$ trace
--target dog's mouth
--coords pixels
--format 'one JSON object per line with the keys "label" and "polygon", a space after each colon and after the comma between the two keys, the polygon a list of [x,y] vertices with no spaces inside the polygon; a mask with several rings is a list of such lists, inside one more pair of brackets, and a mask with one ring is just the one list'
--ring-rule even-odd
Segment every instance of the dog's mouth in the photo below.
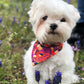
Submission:
{"label": "dog's mouth", "polygon": [[55,35],[59,33],[52,31],[48,32],[48,34],[50,34]]}

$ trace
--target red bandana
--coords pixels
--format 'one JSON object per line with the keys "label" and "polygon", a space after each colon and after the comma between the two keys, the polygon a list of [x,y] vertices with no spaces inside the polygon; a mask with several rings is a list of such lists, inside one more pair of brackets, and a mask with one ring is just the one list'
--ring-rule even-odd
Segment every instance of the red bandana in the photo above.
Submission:
{"label": "red bandana", "polygon": [[58,42],[57,43],[53,45],[52,43],[52,45],[40,44],[40,42],[36,41],[33,47],[32,54],[32,60],[33,66],[37,65],[37,64],[42,62],[48,59],[59,52],[59,50],[60,52],[63,46],[63,44]]}

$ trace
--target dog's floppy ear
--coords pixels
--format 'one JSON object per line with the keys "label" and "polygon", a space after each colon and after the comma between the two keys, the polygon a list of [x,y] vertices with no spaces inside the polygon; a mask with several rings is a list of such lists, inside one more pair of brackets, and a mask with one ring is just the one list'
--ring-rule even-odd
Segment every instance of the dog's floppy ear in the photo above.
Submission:
{"label": "dog's floppy ear", "polygon": [[78,8],[76,8],[72,5],[69,4],[69,6],[70,14],[69,14],[71,19],[72,25],[73,29],[80,18],[80,14],[78,10],[76,9]]}
{"label": "dog's floppy ear", "polygon": [[34,18],[34,13],[35,13],[33,9],[31,8],[27,13],[29,16],[29,23],[30,21],[32,25],[33,24],[35,23]]}
{"label": "dog's floppy ear", "polygon": [[80,19],[80,15],[78,9],[77,11],[77,7],[76,9],[73,5],[69,5],[71,10],[72,10],[72,16],[75,22],[76,22]]}
{"label": "dog's floppy ear", "polygon": [[29,22],[31,22],[31,24],[34,24],[36,19],[37,18],[35,14],[36,14],[38,7],[38,0],[33,0],[32,4],[31,5],[30,9],[27,13],[29,14]]}
{"label": "dog's floppy ear", "polygon": [[29,15],[29,23],[30,21],[33,25],[33,23],[34,11],[31,10],[26,13]]}
{"label": "dog's floppy ear", "polygon": [[77,9],[75,7],[73,15],[74,16],[74,20],[77,22],[80,18],[80,15]]}

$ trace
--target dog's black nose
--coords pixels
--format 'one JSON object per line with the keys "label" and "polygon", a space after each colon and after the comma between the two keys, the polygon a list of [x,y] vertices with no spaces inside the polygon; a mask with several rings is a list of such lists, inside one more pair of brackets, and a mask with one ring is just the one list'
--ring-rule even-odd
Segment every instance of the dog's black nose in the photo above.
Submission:
{"label": "dog's black nose", "polygon": [[54,23],[50,25],[51,30],[53,30],[53,31],[58,27],[57,24]]}

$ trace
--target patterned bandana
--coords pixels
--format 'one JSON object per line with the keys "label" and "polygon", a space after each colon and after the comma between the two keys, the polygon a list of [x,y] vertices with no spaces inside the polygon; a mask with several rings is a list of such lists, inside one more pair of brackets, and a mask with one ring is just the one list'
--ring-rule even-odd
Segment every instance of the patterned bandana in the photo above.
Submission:
{"label": "patterned bandana", "polygon": [[51,57],[56,54],[60,51],[61,51],[61,50],[63,46],[63,44],[58,42],[54,44],[50,45],[42,44],[41,45],[39,41],[36,41],[33,47],[32,54],[32,60],[33,66],[34,66],[44,61],[45,61]]}

